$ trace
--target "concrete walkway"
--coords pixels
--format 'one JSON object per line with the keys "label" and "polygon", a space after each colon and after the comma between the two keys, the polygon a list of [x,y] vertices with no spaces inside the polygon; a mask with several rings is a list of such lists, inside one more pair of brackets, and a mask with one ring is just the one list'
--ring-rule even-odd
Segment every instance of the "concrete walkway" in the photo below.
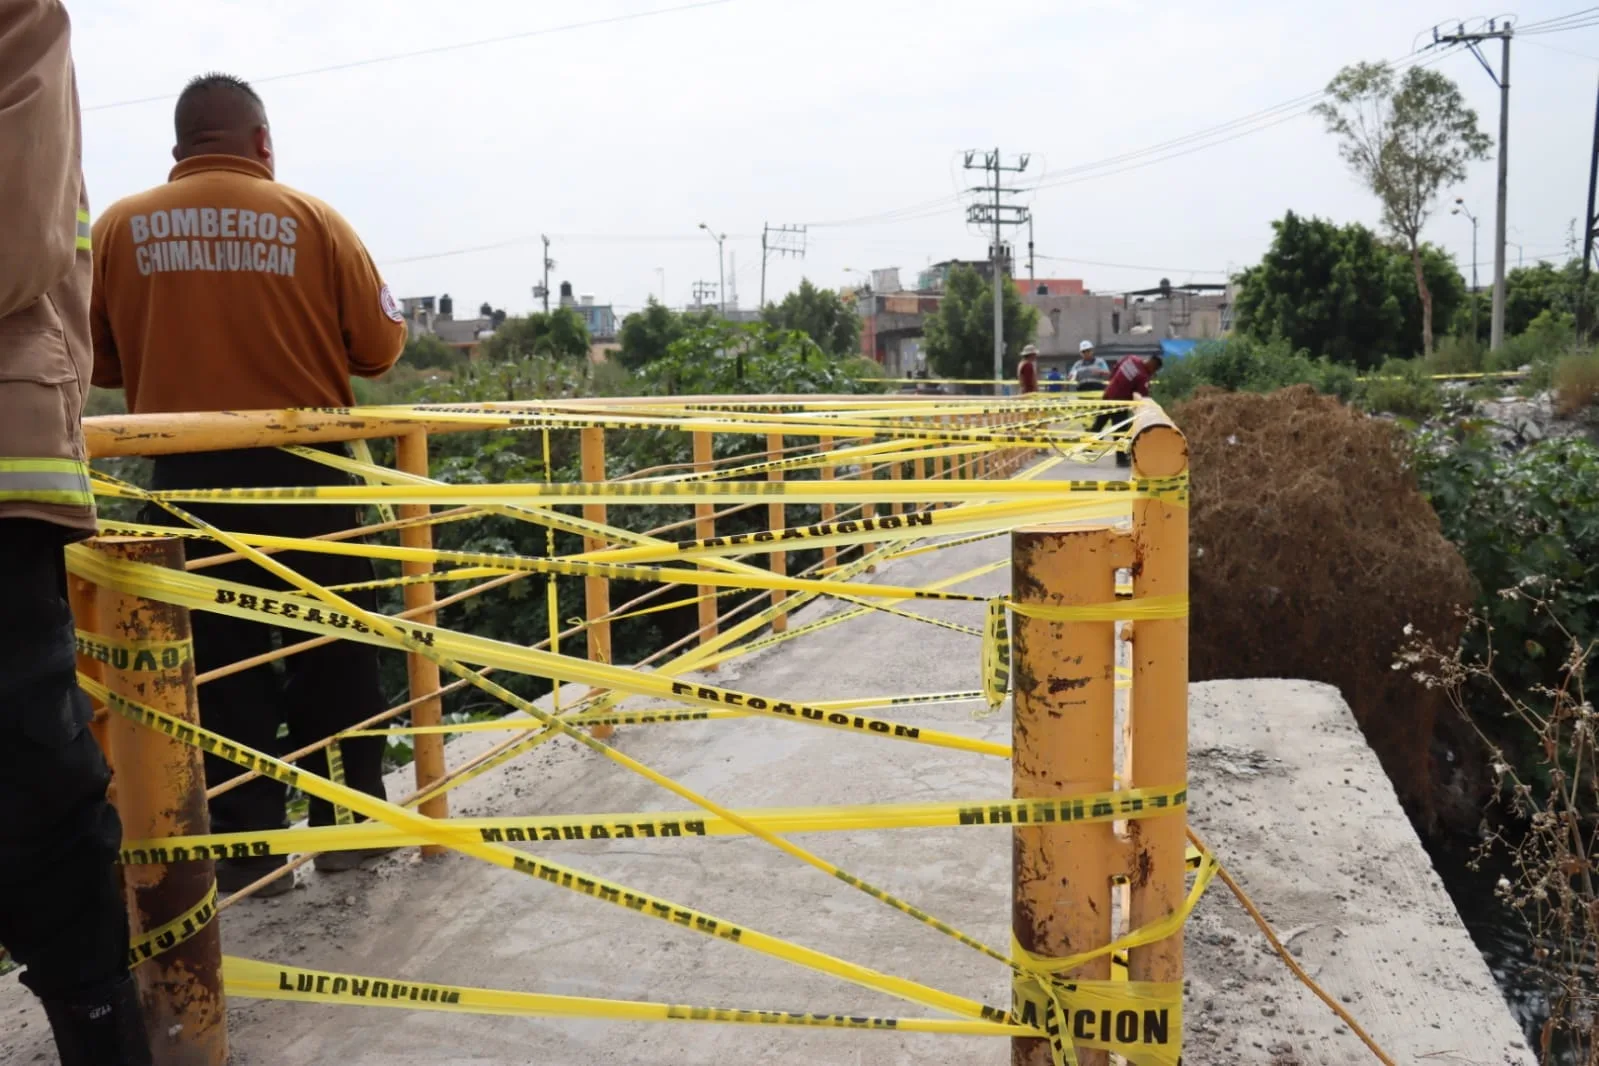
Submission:
{"label": "concrete walkway", "polygon": [[[1373,757],[1334,690],[1298,681],[1202,684],[1193,689],[1192,819],[1320,979],[1401,1063],[1531,1063],[1516,1028]],[[424,862],[411,850],[370,869],[328,877],[301,870],[301,889],[277,900],[249,901],[223,916],[224,947],[229,954],[372,976],[530,991],[725,1006],[916,1017],[933,1012],[455,855]],[[596,1064],[831,1063],[1003,1064],[1010,1060],[1003,1039],[748,1026],[536,1020],[235,1000],[230,1011],[235,1064]],[[550,858],[869,966],[1001,1006],[1009,1001],[1004,968],[755,840],[733,839],[545,843],[534,848]],[[622,728],[621,749],[722,803],[748,807],[1002,797],[1010,792],[1006,761],[775,721],[745,720]],[[1376,1060],[1280,965],[1221,884],[1213,886],[1189,927],[1188,1063],[1348,1064]],[[822,699],[979,688],[979,648],[975,638],[876,613],[724,667],[715,682],[773,697]],[[1009,944],[1010,846],[1003,828],[812,834],[797,839],[820,854],[993,945]],[[563,739],[451,795],[454,815],[540,814],[682,809],[682,801]],[[0,1063],[54,1062],[42,1015],[13,977],[0,980]],[[1004,538],[908,559],[881,569],[882,581],[924,584],[1005,556]],[[1008,743],[1009,712],[975,721],[970,705],[899,708],[882,716]],[[977,604],[921,604],[916,610],[978,626]],[[492,742],[482,733],[450,745],[452,766]],[[1004,569],[962,587],[982,594],[1006,591]],[[391,778],[391,794],[406,790],[408,773]]]}

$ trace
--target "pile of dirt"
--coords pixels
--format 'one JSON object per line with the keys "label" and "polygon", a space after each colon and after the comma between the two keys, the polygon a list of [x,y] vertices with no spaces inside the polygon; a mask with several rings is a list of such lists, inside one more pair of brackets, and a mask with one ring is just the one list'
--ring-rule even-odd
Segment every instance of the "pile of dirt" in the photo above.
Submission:
{"label": "pile of dirt", "polygon": [[1430,753],[1444,702],[1405,672],[1392,669],[1398,651],[1414,636],[1448,648],[1459,642],[1462,609],[1472,602],[1473,587],[1467,568],[1405,467],[1396,425],[1364,414],[1301,385],[1265,395],[1204,390],[1171,413],[1188,438],[1191,458],[1191,679],[1196,680],[1280,677],[1321,681],[1338,687],[1413,817],[1429,828],[1434,823],[1434,770]]}

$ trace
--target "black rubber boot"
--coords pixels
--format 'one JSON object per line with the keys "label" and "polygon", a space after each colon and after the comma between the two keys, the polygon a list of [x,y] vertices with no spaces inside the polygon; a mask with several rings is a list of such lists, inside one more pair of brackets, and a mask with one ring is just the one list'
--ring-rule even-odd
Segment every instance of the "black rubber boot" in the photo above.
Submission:
{"label": "black rubber boot", "polygon": [[62,1066],[153,1066],[135,982],[131,976],[112,986],[105,994],[79,997],[69,1000],[44,1000],[43,1004],[54,1035]]}

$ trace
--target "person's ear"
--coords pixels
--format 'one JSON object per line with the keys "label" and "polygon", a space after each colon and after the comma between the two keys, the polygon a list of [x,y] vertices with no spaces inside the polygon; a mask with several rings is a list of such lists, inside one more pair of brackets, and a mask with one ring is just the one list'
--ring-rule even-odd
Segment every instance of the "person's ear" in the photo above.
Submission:
{"label": "person's ear", "polygon": [[180,154],[180,146],[174,145],[171,152],[175,162],[181,162],[182,158]]}
{"label": "person's ear", "polygon": [[275,170],[275,160],[273,146],[269,126],[263,125],[254,130],[254,145],[257,158],[270,170]]}

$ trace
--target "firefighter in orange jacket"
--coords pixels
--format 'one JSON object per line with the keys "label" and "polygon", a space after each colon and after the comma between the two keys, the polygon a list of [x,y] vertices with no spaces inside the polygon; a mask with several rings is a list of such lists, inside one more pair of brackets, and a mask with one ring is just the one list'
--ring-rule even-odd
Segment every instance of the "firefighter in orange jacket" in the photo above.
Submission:
{"label": "firefighter in orange jacket", "polygon": [[[350,375],[377,376],[397,360],[407,335],[400,309],[351,226],[328,205],[275,181],[271,135],[262,101],[245,82],[214,73],[192,80],[175,107],[175,165],[166,184],[115,203],[95,221],[94,383],[124,389],[131,413],[349,406],[354,402]],[[368,645],[340,640],[284,658],[281,679],[271,663],[211,680],[199,690],[202,723],[239,743],[275,754],[309,745],[384,710],[376,651]],[[154,463],[154,489],[348,484],[340,470],[273,449],[162,456]],[[224,530],[308,538],[360,525],[360,510],[349,506],[220,504],[184,508]],[[201,673],[275,649],[269,624],[198,612],[192,617],[196,668]],[[214,798],[210,805],[213,832],[263,831],[285,825],[285,785],[262,776]],[[291,551],[279,560],[324,586],[372,580],[369,560]],[[383,798],[381,738],[340,742],[346,784]],[[218,887],[234,891],[284,863],[283,856],[218,861]],[[200,570],[207,577],[281,589],[284,582],[249,562],[238,561]],[[324,874],[348,869],[369,855],[348,851],[318,855],[316,865]],[[244,772],[239,766],[208,754],[205,758],[208,785],[215,786]],[[308,817],[312,825],[332,824],[336,813],[327,802],[312,798]],[[328,775],[327,753],[320,750],[300,762],[314,774]],[[191,557],[224,551],[218,543],[192,542]],[[150,507],[144,520],[174,525],[171,514]],[[369,590],[346,594],[364,608],[376,608]],[[294,887],[287,876],[261,890],[268,896]],[[304,632],[283,628],[279,639],[288,643],[310,639]]]}
{"label": "firefighter in orange jacket", "polygon": [[115,858],[121,842],[121,823],[105,796],[110,773],[88,727],[92,709],[76,682],[74,622],[68,605],[63,546],[96,529],[80,419],[91,364],[89,314],[91,251],[68,15],[59,0],[8,0],[0,5],[0,576],[5,601],[0,610],[0,863],[0,942],[26,967],[21,979],[43,1002],[64,1066],[146,1066],[151,1062],[134,983],[128,973],[128,925]]}

